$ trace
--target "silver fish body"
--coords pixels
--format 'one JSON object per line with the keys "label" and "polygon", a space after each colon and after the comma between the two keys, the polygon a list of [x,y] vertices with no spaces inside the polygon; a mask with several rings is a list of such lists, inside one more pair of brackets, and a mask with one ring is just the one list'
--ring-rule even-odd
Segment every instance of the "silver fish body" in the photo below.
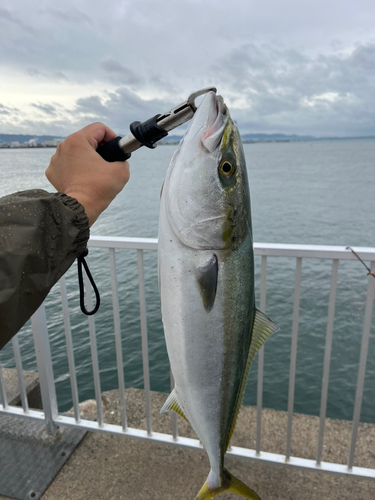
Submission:
{"label": "silver fish body", "polygon": [[[275,328],[268,319],[256,310],[254,294],[254,270],[249,188],[245,160],[239,133],[223,101],[212,92],[207,94],[197,111],[185,136],[171,162],[162,191],[159,230],[158,263],[159,267],[159,282],[164,330],[175,386],[162,411],[176,411],[189,421],[209,456],[211,471],[197,499],[209,499],[223,491],[233,491],[247,498],[259,498],[257,494],[229,473],[224,467],[224,456],[232,434],[244,391],[251,360],[261,344]],[[258,329],[254,334],[254,325],[258,325]]]}

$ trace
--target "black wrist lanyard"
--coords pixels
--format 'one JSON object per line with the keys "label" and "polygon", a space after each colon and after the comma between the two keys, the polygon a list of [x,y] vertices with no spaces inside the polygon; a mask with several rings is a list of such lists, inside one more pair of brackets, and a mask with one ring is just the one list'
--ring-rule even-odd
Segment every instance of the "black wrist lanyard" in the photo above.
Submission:
{"label": "black wrist lanyard", "polygon": [[[100,295],[97,287],[92,276],[87,263],[85,259],[89,252],[87,248],[78,256],[77,262],[78,266],[78,275],[80,295],[80,306],[83,313],[88,316],[93,315],[97,312],[100,306]],[[82,269],[82,264],[86,272],[88,278],[94,290],[96,298],[96,304],[92,311],[87,311],[84,301],[84,285]]]}

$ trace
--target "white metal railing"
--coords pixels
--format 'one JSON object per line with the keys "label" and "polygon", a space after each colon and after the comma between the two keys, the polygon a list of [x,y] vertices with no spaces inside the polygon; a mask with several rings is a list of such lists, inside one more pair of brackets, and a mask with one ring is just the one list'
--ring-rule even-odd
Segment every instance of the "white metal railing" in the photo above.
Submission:
{"label": "white metal railing", "polygon": [[[228,452],[232,456],[276,464],[339,474],[347,474],[375,479],[375,469],[353,466],[361,409],[375,290],[375,278],[369,275],[354,411],[350,446],[347,465],[331,463],[322,461],[323,440],[326,415],[333,329],[339,261],[357,259],[346,247],[254,243],[254,252],[261,257],[260,309],[264,311],[266,306],[267,262],[268,257],[288,257],[296,259],[288,406],[288,414],[285,455],[261,451],[261,433],[264,356],[263,347],[259,352],[257,391],[257,429],[255,450],[232,446]],[[198,440],[178,436],[177,419],[172,417],[172,434],[155,433],[152,429],[146,311],[143,264],[143,250],[157,250],[157,239],[108,237],[91,237],[89,247],[100,247],[109,249],[109,256],[112,291],[114,325],[121,417],[121,426],[104,423],[96,340],[95,321],[93,316],[88,317],[97,414],[97,422],[81,419],[78,406],[79,402],[65,279],[60,279],[60,285],[74,413],[74,417],[58,414],[56,394],[45,311],[43,304],[32,318],[32,326],[43,406],[43,411],[29,409],[22,372],[22,362],[17,337],[13,339],[13,347],[21,394],[22,408],[8,405],[2,371],[0,366],[0,413],[10,414],[19,417],[45,420],[48,432],[54,433],[59,425],[78,427],[92,431],[109,432],[118,435],[195,449],[202,449]],[[332,260],[332,267],[322,385],[317,451],[315,460],[291,456],[291,443],[294,400],[302,262],[306,258]],[[142,353],[147,431],[127,427],[126,405],[121,340],[120,314],[117,287],[115,249],[137,249],[139,296],[141,323]],[[371,271],[375,273],[375,248],[354,247],[363,260],[371,262]],[[85,280],[88,307],[92,308],[90,282]],[[170,382],[173,388],[173,376]]]}

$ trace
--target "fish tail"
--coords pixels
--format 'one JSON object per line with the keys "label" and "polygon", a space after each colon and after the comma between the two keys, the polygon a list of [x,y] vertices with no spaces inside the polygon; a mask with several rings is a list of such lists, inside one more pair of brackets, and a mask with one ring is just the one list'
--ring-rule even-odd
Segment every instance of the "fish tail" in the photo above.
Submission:
{"label": "fish tail", "polygon": [[225,492],[232,492],[247,499],[254,500],[261,500],[258,494],[233,475],[228,471],[224,468],[224,473],[219,486],[215,486],[212,482],[211,477],[211,472],[206,481],[195,499],[196,500],[209,500]]}

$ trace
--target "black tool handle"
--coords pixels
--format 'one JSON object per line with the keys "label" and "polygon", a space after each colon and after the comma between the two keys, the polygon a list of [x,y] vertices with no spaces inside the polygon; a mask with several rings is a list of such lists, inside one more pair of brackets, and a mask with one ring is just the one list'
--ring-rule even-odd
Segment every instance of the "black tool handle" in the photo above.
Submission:
{"label": "black tool handle", "polygon": [[152,149],[156,148],[156,142],[168,135],[168,132],[159,126],[157,124],[158,118],[162,115],[158,114],[143,123],[136,121],[130,124],[130,129],[132,134],[142,145]]}
{"label": "black tool handle", "polygon": [[124,161],[131,157],[131,153],[126,153],[119,147],[119,142],[123,137],[117,137],[103,145],[98,147],[97,152],[103,159],[109,162]]}

